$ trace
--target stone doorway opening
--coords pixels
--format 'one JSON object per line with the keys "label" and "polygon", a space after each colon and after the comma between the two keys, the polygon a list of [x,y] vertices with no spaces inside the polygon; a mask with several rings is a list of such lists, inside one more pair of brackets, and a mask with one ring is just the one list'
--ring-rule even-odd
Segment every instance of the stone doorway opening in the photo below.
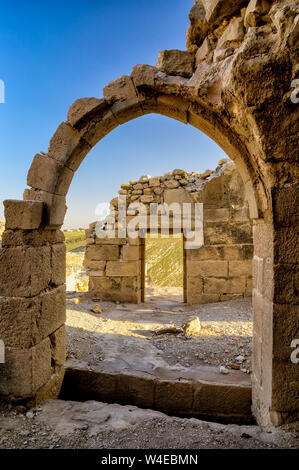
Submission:
{"label": "stone doorway opening", "polygon": [[[91,223],[86,233],[86,247],[84,263],[89,279],[88,291],[90,296],[95,296],[104,301],[138,303],[145,302],[145,287],[145,281],[159,285],[160,277],[162,283],[161,287],[183,287],[183,301],[190,305],[211,303],[252,296],[252,261],[253,253],[252,222],[249,215],[248,198],[243,181],[233,162],[222,158],[214,170],[207,170],[200,175],[196,170],[190,173],[181,169],[175,169],[161,176],[151,177],[143,174],[138,180],[132,180],[122,184],[117,196],[110,201],[110,212],[103,220]],[[145,276],[145,248],[150,244],[154,258],[151,262],[150,269],[159,277],[154,280]],[[177,240],[177,245],[168,252],[165,246],[159,251],[159,244],[167,245],[167,236],[172,233],[181,239],[172,238],[172,244]],[[176,279],[179,271],[182,277],[180,282]],[[150,233],[156,238],[148,239]],[[173,285],[166,286],[167,282]]]}
{"label": "stone doorway opening", "polygon": [[88,288],[88,278],[87,273],[84,267],[84,262],[86,243],[85,229],[79,227],[78,229],[63,229],[65,239],[66,251],[66,294],[69,295],[75,294],[79,292],[87,292]]}
{"label": "stone doorway opening", "polygon": [[144,302],[158,301],[163,303],[171,300],[179,305],[186,302],[185,289],[184,242],[182,233],[173,234],[153,233],[148,233],[144,240]]}
{"label": "stone doorway opening", "polygon": [[[184,204],[192,204],[192,213],[196,202],[202,203],[204,245],[189,246],[181,224],[178,230],[173,210],[169,212],[169,228],[165,230],[164,220],[158,216],[157,226],[148,225],[147,231],[138,225],[138,235],[135,239],[120,232],[125,223],[120,216],[122,208],[118,197],[110,201],[110,212],[103,220],[91,223],[86,233],[86,249],[84,263],[89,279],[89,292],[67,297],[66,334],[66,373],[60,398],[78,401],[94,400],[155,409],[177,416],[195,416],[228,423],[252,423],[250,382],[252,325],[251,302],[249,298],[251,291],[252,228],[248,213],[248,205],[243,183],[233,161],[221,159],[215,170],[207,170],[202,174],[176,169],[162,175],[153,177],[143,175],[138,179],[122,183],[118,195],[126,199],[126,228],[133,222],[138,213],[135,206],[139,198],[146,208],[146,220],[160,212],[150,203],[157,203],[162,214],[162,203],[178,205],[183,216]],[[200,321],[200,330],[185,334],[184,326],[192,317]]]}
{"label": "stone doorway opening", "polygon": [[[7,345],[7,361],[2,370],[1,393],[9,401],[38,402],[58,395],[64,375],[65,342],[65,248],[60,230],[66,211],[66,196],[74,174],[87,154],[96,143],[119,125],[149,113],[163,114],[195,127],[204,132],[220,145],[235,162],[241,174],[247,196],[253,228],[254,259],[253,268],[254,320],[252,385],[253,413],[262,425],[278,425],[298,417],[296,365],[292,363],[290,343],[297,331],[295,242],[294,229],[296,218],[296,191],[295,168],[292,162],[294,139],[285,139],[284,131],[288,127],[290,136],[298,108],[289,111],[285,104],[289,102],[292,65],[288,55],[280,55],[274,63],[272,54],[253,69],[247,46],[236,49],[233,68],[225,59],[205,67],[203,75],[200,63],[190,81],[164,62],[156,67],[141,65],[134,67],[131,76],[124,76],[105,86],[103,99],[84,98],[75,102],[68,112],[68,120],[60,125],[51,140],[48,152],[36,155],[29,171],[23,201],[5,201],[6,228],[0,254],[3,268],[0,272],[1,301],[3,306],[2,337]],[[101,248],[105,255],[109,252],[108,269],[101,282],[93,280],[95,287],[119,290],[117,285],[123,285],[123,293],[139,291],[135,263],[125,266],[124,257],[131,248],[125,240],[116,240],[114,248]],[[188,377],[175,383],[176,399],[172,399],[171,406],[177,410],[181,403],[187,411],[197,406],[202,414],[206,397],[211,412],[213,383],[219,383],[219,375],[207,378],[204,369],[196,384]],[[114,401],[130,381],[136,397],[137,382],[141,386],[142,397],[148,376],[141,375],[140,381],[131,376],[121,386],[119,370],[110,375],[104,369],[105,383],[102,376],[98,382]],[[165,401],[172,379],[171,375],[158,378],[149,388],[150,402],[162,409],[169,408]],[[231,398],[235,373],[222,377],[230,390],[224,395]],[[90,380],[84,384],[88,389],[95,388],[97,379],[90,370],[85,368]],[[278,92],[276,85],[280,70],[288,70]],[[265,73],[270,78],[266,92],[259,82]],[[226,402],[216,393],[214,403],[217,410]],[[202,286],[198,263],[193,285]],[[272,120],[276,104],[276,124],[270,127],[266,117]],[[248,44],[255,43],[250,27],[247,34]],[[202,292],[213,302],[215,292]],[[286,50],[273,42],[276,53]],[[234,406],[245,401],[235,397],[232,401]],[[250,386],[240,387],[251,397]],[[204,267],[210,268],[212,264],[209,257]],[[131,277],[129,288],[128,281],[115,277]],[[218,266],[213,262],[213,269],[219,274]],[[90,246],[91,256],[97,250]],[[281,41],[281,34],[277,34],[277,41]],[[213,281],[211,287],[221,285]],[[168,51],[172,57],[177,51]],[[237,270],[239,263],[231,266]],[[124,269],[119,276],[119,267]]]}

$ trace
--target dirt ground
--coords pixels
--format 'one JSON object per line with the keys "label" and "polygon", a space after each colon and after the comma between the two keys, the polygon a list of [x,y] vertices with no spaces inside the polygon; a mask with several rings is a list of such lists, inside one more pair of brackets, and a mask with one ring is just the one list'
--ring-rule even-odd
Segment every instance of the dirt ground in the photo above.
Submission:
{"label": "dirt ground", "polygon": [[[68,294],[67,305],[67,358],[83,359],[91,365],[96,365],[112,356],[131,354],[148,354],[155,357],[157,361],[163,362],[170,366],[192,367],[199,365],[225,366],[227,368],[239,369],[245,373],[250,373],[251,367],[252,317],[251,298],[237,299],[220,303],[190,306],[183,303],[178,288],[165,288],[161,290],[152,288],[148,292],[146,303],[139,305],[93,301],[77,294]],[[200,332],[190,338],[186,337],[184,333],[155,335],[155,331],[162,327],[175,326],[179,328],[191,315],[196,315],[200,319],[201,327]],[[97,305],[101,307],[101,313],[97,314],[90,310]]]}
{"label": "dirt ground", "polygon": [[156,411],[139,409],[132,406],[110,405],[93,401],[83,403],[57,400],[44,403],[34,410],[27,412],[21,409],[17,411],[10,407],[0,405],[0,449],[30,448],[35,449],[87,448],[106,449],[202,449],[206,448],[215,449],[219,448],[244,449],[298,448],[299,442],[299,425],[290,425],[266,431],[262,431],[256,426],[225,425],[207,422],[192,418],[186,419],[171,417]]}
{"label": "dirt ground", "polygon": [[[147,302],[141,305],[118,304],[84,299],[84,294],[67,294],[67,357],[78,358],[92,365],[119,357],[135,361],[146,354],[151,359],[170,366],[179,365],[186,367],[206,364],[229,366],[236,363],[246,373],[250,368],[252,323],[250,298],[216,304],[187,306],[182,303],[180,295],[174,291],[163,292],[155,290],[148,293]],[[66,448],[129,449],[184,449],[223,448],[242,449],[299,448],[299,423],[265,431],[254,425],[226,425],[208,422],[193,418],[189,419],[169,416],[160,412],[115,404],[107,404],[95,401],[79,402],[53,400],[42,404],[30,412],[25,408],[0,405],[0,449],[33,448],[57,449]],[[154,333],[157,328],[173,325],[180,326],[191,314],[200,317],[201,327],[199,334],[188,340],[184,334],[175,335],[169,334],[158,336]],[[102,312],[97,314],[89,310],[98,304]]]}

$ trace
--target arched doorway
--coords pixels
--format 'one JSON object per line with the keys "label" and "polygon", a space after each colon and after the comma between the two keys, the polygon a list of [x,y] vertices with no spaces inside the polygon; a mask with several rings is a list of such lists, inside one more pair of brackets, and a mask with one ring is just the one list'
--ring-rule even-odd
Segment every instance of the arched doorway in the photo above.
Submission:
{"label": "arched doorway", "polygon": [[[104,99],[85,98],[74,103],[68,112],[68,121],[61,124],[51,140],[47,155],[36,155],[28,174],[28,184],[31,188],[25,190],[23,201],[5,201],[6,230],[0,255],[3,268],[0,277],[0,293],[5,299],[3,330],[2,336],[7,347],[7,362],[2,372],[1,394],[12,401],[34,399],[39,401],[45,398],[57,396],[63,379],[65,306],[64,302],[65,252],[62,235],[59,230],[63,222],[66,209],[65,197],[74,174],[89,151],[97,142],[119,125],[147,113],[159,113],[192,125],[204,132],[223,148],[229,157],[235,161],[247,191],[251,217],[254,221],[254,335],[253,390],[254,412],[261,423],[280,423],[284,414],[294,412],[288,398],[291,389],[294,366],[288,363],[287,332],[280,325],[283,309],[273,316],[273,302],[283,303],[284,290],[278,295],[276,288],[280,281],[274,261],[276,255],[269,181],[269,167],[263,163],[259,164],[255,155],[225,117],[225,113],[209,101],[204,102],[185,78],[169,76],[150,66],[136,66],[133,70],[131,77],[124,76],[104,87]],[[275,209],[287,200],[292,206],[292,187],[285,192],[273,194]],[[284,342],[286,347],[278,359],[278,352]],[[12,312],[20,312],[13,317],[15,323],[11,324]],[[24,320],[25,311],[29,314]]]}

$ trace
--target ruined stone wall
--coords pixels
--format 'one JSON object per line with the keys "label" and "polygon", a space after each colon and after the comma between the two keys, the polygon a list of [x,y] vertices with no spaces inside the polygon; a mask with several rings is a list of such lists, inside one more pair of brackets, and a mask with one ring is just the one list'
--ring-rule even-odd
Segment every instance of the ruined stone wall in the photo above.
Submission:
{"label": "ruined stone wall", "polygon": [[65,248],[63,232],[57,231],[44,231],[40,227],[44,213],[43,203],[36,201],[5,201],[5,216],[6,222],[0,253],[0,339],[5,343],[5,363],[0,366],[0,395],[7,400],[27,402],[34,397],[37,402],[45,398],[57,397],[64,375],[65,347]]}
{"label": "ruined stone wall", "polygon": [[221,301],[252,295],[252,261],[253,253],[252,230],[252,223],[249,218],[247,202],[243,183],[233,163],[228,163],[215,170],[216,177],[211,176],[196,195],[196,200],[203,203],[203,215],[204,245],[198,249],[185,249],[185,269],[187,296],[188,303],[205,303]]}
{"label": "ruined stone wall", "polygon": [[135,303],[139,303],[143,301],[144,297],[143,273],[144,269],[144,253],[142,239],[133,240],[128,238],[112,238],[100,239],[95,236],[93,226],[87,231],[89,236],[87,243],[84,265],[88,270],[89,278],[89,293],[103,301],[115,301]]}
{"label": "ruined stone wall", "polygon": [[[248,213],[248,205],[245,197],[244,186],[233,162],[222,159],[215,171],[208,170],[202,174],[195,172],[190,174],[183,170],[176,169],[160,177],[142,176],[138,181],[132,180],[127,184],[122,184],[119,195],[126,198],[127,225],[136,215],[136,203],[141,202],[146,205],[148,222],[148,228],[150,221],[150,211],[162,209],[164,203],[170,204],[177,203],[182,210],[183,203],[190,203],[191,207],[197,202],[203,203],[203,225],[204,243],[202,247],[187,248],[187,238],[184,244],[184,299],[188,304],[215,302],[252,295],[252,258],[253,254],[252,235],[252,227]],[[106,231],[108,236],[103,239],[97,236],[96,223],[92,223],[87,233],[87,245],[84,265],[89,275],[89,293],[103,300],[139,303],[144,300],[144,266],[145,242],[144,238],[132,239],[125,235],[121,238],[117,238],[118,228],[122,229],[118,216],[118,197],[111,201],[113,216],[107,215],[101,232]],[[156,232],[161,232],[161,221],[159,220]],[[174,221],[170,216],[170,230]],[[115,237],[110,238],[112,230]],[[154,203],[160,206],[149,206]]]}

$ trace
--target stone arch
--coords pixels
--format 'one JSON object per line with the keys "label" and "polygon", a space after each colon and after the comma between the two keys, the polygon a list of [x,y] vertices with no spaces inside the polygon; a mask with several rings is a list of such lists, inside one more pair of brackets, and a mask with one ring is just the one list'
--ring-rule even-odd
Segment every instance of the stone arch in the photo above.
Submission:
{"label": "stone arch", "polygon": [[29,174],[23,201],[5,201],[6,228],[0,253],[0,335],[6,346],[6,364],[1,368],[0,394],[9,401],[35,403],[44,399],[58,396],[64,373],[64,323],[65,319],[64,270],[65,249],[60,229],[65,213],[65,198],[74,173],[87,153],[97,142],[120,124],[149,113],[159,113],[192,125],[204,132],[220,145],[237,166],[247,190],[251,216],[254,220],[253,304],[254,308],[253,365],[252,383],[254,415],[262,425],[276,425],[298,418],[298,365],[291,361],[291,343],[298,333],[298,244],[296,235],[298,178],[297,162],[298,120],[298,107],[291,99],[291,82],[298,70],[296,42],[298,25],[295,1],[288,0],[286,9],[281,1],[267,5],[266,12],[255,11],[255,2],[250,2],[245,17],[240,9],[244,2],[235,2],[236,11],[223,11],[221,18],[230,17],[230,23],[221,24],[217,11],[206,12],[197,6],[205,1],[197,0],[190,14],[191,24],[187,37],[188,51],[163,51],[156,67],[136,65],[130,77],[124,76],[104,87],[104,99],[84,98],[74,103],[69,111],[67,121],[61,124],[51,140],[47,155],[35,155]]}
{"label": "stone arch", "polygon": [[63,223],[65,211],[65,198],[75,172],[89,151],[94,146],[106,135],[120,125],[149,113],[161,114],[193,126],[203,132],[216,142],[236,164],[246,189],[252,218],[262,217],[269,207],[263,175],[261,170],[253,160],[248,150],[221,114],[209,103],[204,103],[195,97],[195,92],[186,79],[179,77],[169,77],[150,66],[136,66],[133,70],[131,77],[123,76],[104,87],[104,99],[84,98],[76,101],[68,111],[68,120],[59,125],[50,142],[48,153],[44,155],[39,154],[35,156],[28,174],[27,182],[31,189],[25,191],[24,200],[40,200],[46,203],[49,211],[47,225],[53,228],[59,228]]}
{"label": "stone arch", "polygon": [[[18,245],[15,250],[21,249],[24,260],[30,270],[29,279],[20,279],[21,291],[8,288],[1,292],[7,296],[24,295],[32,298],[32,302],[41,302],[50,317],[58,307],[61,317],[54,320],[48,318],[50,325],[37,322],[36,317],[28,327],[36,330],[29,332],[30,340],[25,342],[28,353],[30,384],[21,373],[17,348],[12,348],[12,356],[8,369],[8,375],[12,374],[11,384],[2,393],[12,399],[32,399],[36,402],[46,397],[57,396],[63,377],[64,335],[64,310],[62,285],[64,281],[64,252],[61,238],[58,230],[62,225],[66,209],[65,204],[65,197],[74,174],[89,151],[97,142],[119,125],[148,113],[159,113],[192,125],[201,130],[216,141],[235,162],[248,192],[248,199],[252,218],[261,219],[270,210],[264,180],[268,176],[263,174],[248,150],[220,112],[210,103],[197,98],[193,88],[188,86],[185,78],[169,76],[150,66],[135,66],[131,77],[124,76],[105,86],[103,99],[84,98],[75,102],[68,111],[68,120],[60,125],[51,140],[47,154],[35,156],[28,174],[28,185],[32,188],[25,190],[23,202],[6,202],[6,236],[4,236],[4,251],[12,250],[5,245],[13,244],[10,231],[15,229],[36,231],[41,240],[37,243],[31,239],[25,241],[26,249]],[[44,273],[38,280],[33,281],[34,274],[37,278],[40,271]],[[256,389],[257,396],[266,392]],[[51,286],[52,293],[43,293]],[[33,268],[35,255],[39,259]],[[37,300],[36,295],[43,296]],[[16,252],[10,255],[17,256]]]}

